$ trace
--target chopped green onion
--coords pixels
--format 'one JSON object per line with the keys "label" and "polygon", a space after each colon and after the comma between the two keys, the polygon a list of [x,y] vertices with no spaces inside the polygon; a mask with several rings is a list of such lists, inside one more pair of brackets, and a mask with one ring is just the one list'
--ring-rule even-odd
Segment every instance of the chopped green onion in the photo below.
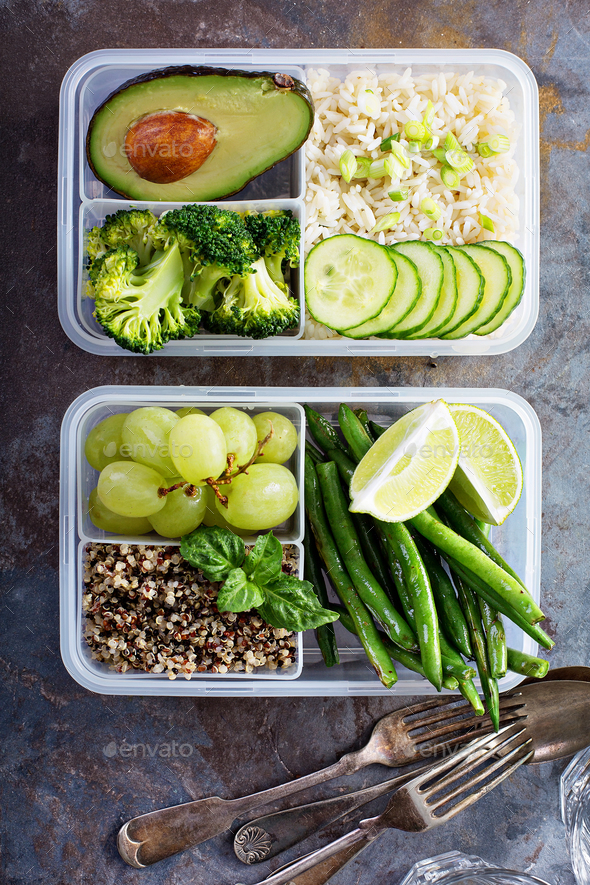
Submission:
{"label": "chopped green onion", "polygon": [[470,156],[466,152],[461,149],[457,150],[447,150],[445,154],[445,158],[448,165],[457,171],[461,175],[470,172],[474,167],[474,162]]}
{"label": "chopped green onion", "polygon": [[439,141],[439,136],[430,136],[427,140],[423,142],[423,146],[425,150],[433,150],[438,147]]}
{"label": "chopped green onion", "polygon": [[409,195],[409,189],[399,189],[401,190],[393,191],[389,192],[388,195],[392,201],[396,202],[397,201],[404,201],[408,199]]}
{"label": "chopped green onion", "polygon": [[421,142],[426,136],[426,130],[421,122],[414,120],[409,120],[404,127],[404,132],[409,141],[417,141]]}
{"label": "chopped green onion", "polygon": [[439,228],[429,228],[425,230],[424,229],[423,233],[426,239],[436,242],[440,241],[444,235],[444,231]]}
{"label": "chopped green onion", "polygon": [[446,163],[446,152],[444,148],[435,148],[432,152],[435,157],[442,163]]}
{"label": "chopped green onion", "polygon": [[393,178],[398,177],[399,173],[399,165],[393,156],[389,156],[371,161],[368,172],[368,177],[373,178],[381,178],[385,176],[389,176]]}
{"label": "chopped green onion", "polygon": [[427,133],[431,133],[432,125],[434,120],[435,112],[434,107],[431,100],[428,100],[426,108],[422,119],[422,123]]}
{"label": "chopped green onion", "polygon": [[386,215],[381,218],[370,232],[371,233],[375,233],[387,230],[396,225],[400,219],[400,212],[394,212]]}
{"label": "chopped green onion", "polygon": [[357,106],[362,113],[374,118],[380,117],[381,112],[381,105],[378,97],[374,94],[372,90],[367,89],[360,93],[357,99]]}
{"label": "chopped green onion", "polygon": [[500,134],[496,134],[487,138],[487,143],[490,149],[495,153],[502,153],[507,152],[510,148],[510,140],[505,136]]}
{"label": "chopped green onion", "polygon": [[398,161],[404,169],[410,168],[410,162],[405,152],[403,147],[395,142],[392,142],[391,146],[391,150],[392,154]]}
{"label": "chopped green onion", "polygon": [[457,150],[462,150],[461,146],[456,137],[452,132],[448,132],[446,136],[444,146],[446,151]]}
{"label": "chopped green onion", "polygon": [[380,145],[380,151],[387,151],[391,150],[391,146],[393,142],[399,142],[400,137],[400,133],[395,133],[383,140]]}
{"label": "chopped green onion", "polygon": [[482,142],[477,145],[477,150],[480,156],[486,159],[491,157],[495,155],[491,149],[488,143]]}
{"label": "chopped green onion", "polygon": [[432,198],[427,197],[422,200],[420,204],[420,210],[429,218],[434,221],[438,220],[440,218],[442,213],[440,208]]}
{"label": "chopped green onion", "polygon": [[446,187],[450,189],[454,189],[458,187],[460,179],[459,174],[454,169],[447,165],[444,165],[441,169],[441,180]]}
{"label": "chopped green onion", "polygon": [[357,169],[353,175],[353,179],[364,178],[369,177],[369,170],[371,163],[371,159],[366,157],[356,157],[357,163]]}
{"label": "chopped green onion", "polygon": [[407,147],[407,151],[411,154],[421,153],[420,152],[422,148],[422,143],[419,141],[413,141],[408,141]]}
{"label": "chopped green onion", "polygon": [[480,213],[479,217],[482,228],[489,231],[493,233],[495,232],[493,221],[488,217]]}
{"label": "chopped green onion", "polygon": [[358,168],[358,161],[354,154],[349,150],[345,150],[341,156],[339,162],[340,174],[348,184]]}

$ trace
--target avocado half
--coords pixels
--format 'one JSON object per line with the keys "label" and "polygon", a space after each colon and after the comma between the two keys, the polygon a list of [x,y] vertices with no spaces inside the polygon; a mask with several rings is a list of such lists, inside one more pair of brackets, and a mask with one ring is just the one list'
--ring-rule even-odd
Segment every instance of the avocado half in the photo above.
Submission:
{"label": "avocado half", "polygon": [[147,73],[127,82],[107,98],[95,112],[88,127],[86,146],[88,162],[95,176],[115,192],[133,200],[178,202],[216,200],[240,191],[254,178],[295,152],[306,140],[314,120],[314,108],[311,94],[304,84],[286,74],[263,72],[246,72],[207,67],[176,66]]}

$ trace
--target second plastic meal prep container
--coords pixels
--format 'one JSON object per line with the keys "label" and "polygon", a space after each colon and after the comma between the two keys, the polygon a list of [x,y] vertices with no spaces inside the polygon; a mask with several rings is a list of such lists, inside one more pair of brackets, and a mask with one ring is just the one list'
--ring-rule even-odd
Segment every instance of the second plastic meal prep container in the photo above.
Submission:
{"label": "second plastic meal prep container", "polygon": [[[443,72],[476,73],[505,81],[507,96],[520,129],[514,157],[520,170],[516,188],[520,204],[517,232],[513,241],[523,254],[526,265],[526,285],[522,302],[504,325],[488,337],[473,335],[461,340],[356,341],[351,339],[304,340],[304,311],[299,329],[262,341],[203,333],[191,339],[170,342],[155,356],[278,356],[351,356],[500,354],[514,349],[526,339],[536,323],[539,301],[539,146],[538,93],[535,78],[526,64],[514,54],[492,49],[403,49],[273,50],[126,49],[97,51],[81,57],[67,72],[61,88],[58,175],[58,310],[63,329],[73,342],[90,353],[109,356],[132,356],[104,334],[92,316],[93,300],[84,297],[84,232],[118,209],[133,206],[148,207],[158,214],[176,204],[131,202],[116,195],[94,177],[85,157],[86,131],[93,113],[106,97],[126,81],[148,71],[172,65],[210,65],[250,71],[265,70],[283,72],[305,81],[307,70],[323,68],[342,79],[351,71],[366,68],[373,73],[402,72],[411,66],[414,75]],[[305,158],[304,147],[222,204],[236,210],[276,208],[290,209],[305,224]],[[303,305],[303,268],[293,273],[292,289]]]}
{"label": "second plastic meal prep container", "polygon": [[[521,499],[504,526],[492,528],[493,544],[523,579],[537,603],[540,597],[541,523],[541,429],[535,412],[524,399],[506,390],[435,388],[237,388],[109,386],[92,389],[78,397],[67,411],[62,424],[60,498],[60,622],[62,659],[71,676],[87,689],[104,694],[214,696],[276,696],[419,695],[436,693],[434,687],[421,677],[396,664],[400,680],[389,690],[383,688],[355,637],[336,624],[341,664],[332,668],[325,667],[312,630],[300,636],[296,665],[287,671],[243,673],[232,676],[206,674],[170,681],[165,674],[117,673],[101,662],[93,661],[83,635],[82,594],[83,548],[88,541],[127,542],[135,539],[106,534],[92,525],[84,508],[99,475],[84,460],[84,442],[89,431],[107,415],[149,405],[159,405],[174,409],[193,404],[208,412],[222,405],[233,405],[255,413],[269,409],[281,412],[296,423],[301,441],[289,464],[300,488],[300,503],[292,519],[275,532],[282,542],[296,544],[301,556],[304,524],[303,459],[305,420],[302,404],[308,403],[336,425],[339,403],[366,409],[371,419],[387,425],[415,407],[440,397],[448,402],[467,402],[485,409],[499,421],[514,442],[523,466],[524,485]],[[508,645],[534,655],[538,645],[510,622],[506,622]],[[515,687],[523,678],[510,672],[500,682],[501,692]],[[142,536],[137,543],[171,543],[156,536]]]}

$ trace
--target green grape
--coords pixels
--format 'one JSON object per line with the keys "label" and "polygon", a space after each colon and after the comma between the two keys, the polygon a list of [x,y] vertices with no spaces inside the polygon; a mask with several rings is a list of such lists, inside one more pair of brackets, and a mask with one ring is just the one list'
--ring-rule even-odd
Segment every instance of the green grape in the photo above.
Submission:
{"label": "green grape", "polygon": [[153,468],[166,477],[172,477],[177,473],[170,457],[169,448],[169,432],[179,421],[176,414],[168,409],[160,407],[144,407],[133,411],[127,415],[122,429],[123,451],[127,454],[136,462]]}
{"label": "green grape", "polygon": [[158,491],[164,484],[164,480],[162,476],[150,467],[138,463],[127,461],[119,461],[106,466],[100,474],[97,487],[98,494],[103,504],[116,514],[131,517],[145,517],[157,512],[164,507],[166,499],[159,496]]}
{"label": "green grape", "polygon": [[[184,488],[180,488],[168,493],[165,498],[165,504],[163,508],[148,518],[155,531],[164,537],[171,538],[176,538],[191,532],[199,526],[203,520],[206,509],[205,487],[201,486],[197,488],[192,487],[194,494],[188,496]],[[174,485],[178,482],[182,481],[180,477],[176,477],[171,480],[170,485]]]}
{"label": "green grape", "polygon": [[100,471],[109,464],[118,461],[131,459],[121,453],[122,439],[121,433],[124,422],[127,417],[125,413],[110,415],[91,430],[86,439],[84,452],[89,464],[96,470]]}
{"label": "green grape", "polygon": [[189,414],[205,414],[204,411],[196,407],[193,406],[189,407],[184,407],[176,411],[176,415],[180,418],[184,417]]}
{"label": "green grape", "polygon": [[219,487],[228,499],[228,507],[224,507],[219,500],[215,500],[217,509],[232,525],[253,531],[273,528],[289,518],[295,511],[298,501],[298,490],[294,476],[286,467],[276,464],[254,464],[246,473],[236,476],[230,484]]}
{"label": "green grape", "polygon": [[88,511],[89,517],[94,526],[107,532],[130,536],[143,535],[152,532],[152,526],[147,518],[143,517],[136,518],[119,515],[108,509],[99,497],[97,487],[90,494]]}
{"label": "green grape", "polygon": [[225,437],[228,454],[232,453],[235,455],[234,470],[239,466],[247,463],[255,452],[257,441],[257,429],[252,419],[244,412],[232,407],[223,407],[211,413],[210,417],[221,427]]}
{"label": "green grape", "polygon": [[298,439],[297,430],[291,421],[283,415],[270,411],[255,415],[253,420],[256,427],[259,442],[270,433],[271,421],[274,434],[270,441],[266,444],[256,463],[271,463],[284,464],[291,456],[297,447]]}
{"label": "green grape", "polygon": [[[245,537],[252,533],[229,524],[223,515],[216,507],[216,497],[214,491],[209,485],[203,487],[205,496],[206,506],[205,514],[203,520],[203,524],[207,526],[217,526],[221,528],[227,528],[235,534]],[[221,486],[222,491],[228,486]],[[221,510],[225,509],[222,506]]]}
{"label": "green grape", "polygon": [[224,435],[219,425],[208,416],[191,414],[180,419],[171,430],[169,438],[170,454],[176,470],[187,482],[201,486],[208,477],[220,477],[227,464],[227,449]]}

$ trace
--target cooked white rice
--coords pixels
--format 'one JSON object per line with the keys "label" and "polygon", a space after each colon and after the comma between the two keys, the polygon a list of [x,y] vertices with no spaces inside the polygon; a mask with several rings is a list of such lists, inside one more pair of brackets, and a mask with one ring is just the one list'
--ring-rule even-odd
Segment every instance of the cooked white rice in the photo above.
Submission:
{"label": "cooked white rice", "polygon": [[[432,197],[443,213],[436,225],[444,230],[443,243],[460,245],[491,239],[512,240],[518,226],[519,200],[514,190],[519,171],[513,156],[518,129],[507,98],[501,95],[507,86],[503,81],[473,74],[438,73],[414,77],[410,67],[402,74],[388,73],[373,77],[367,69],[351,72],[343,82],[324,69],[307,71],[307,82],[315,102],[315,120],[306,148],[306,213],[305,252],[322,239],[337,234],[349,233],[366,236],[381,217],[393,211],[399,211],[401,215],[398,226],[378,235],[380,243],[388,244],[422,237],[422,232],[434,224],[419,209],[422,199]],[[441,182],[441,165],[429,150],[409,156],[412,161],[401,180],[391,178],[344,181],[339,171],[339,158],[345,150],[374,159],[381,157],[380,142],[391,134],[402,131],[400,144],[407,145],[403,132],[404,123],[412,119],[421,119],[430,98],[436,113],[431,133],[443,142],[447,132],[451,131],[476,162],[474,169],[462,178],[458,189],[451,191]],[[511,144],[509,152],[485,159],[474,153],[475,144],[493,133],[507,134]],[[337,333],[314,321],[306,311],[305,339],[341,337]],[[369,88],[380,100],[380,115],[375,118],[359,110],[358,99]],[[409,197],[405,202],[393,203],[387,193],[400,187],[409,188]],[[491,234],[480,227],[480,212],[493,221],[495,232]]]}

